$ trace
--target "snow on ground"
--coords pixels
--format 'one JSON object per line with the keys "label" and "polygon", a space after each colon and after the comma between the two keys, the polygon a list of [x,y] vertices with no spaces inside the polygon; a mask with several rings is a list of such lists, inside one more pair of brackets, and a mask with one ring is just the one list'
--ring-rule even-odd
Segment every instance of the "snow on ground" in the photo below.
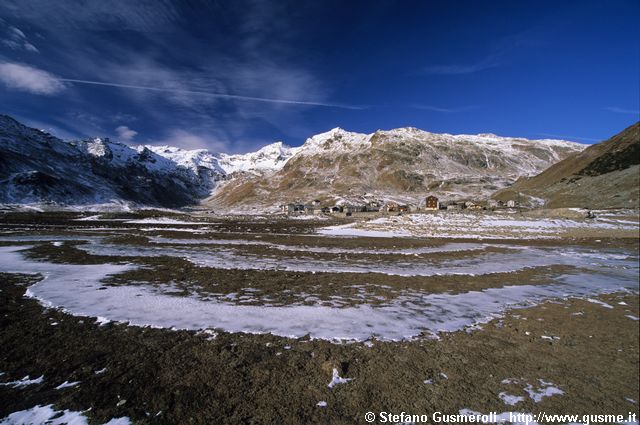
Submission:
{"label": "snow on ground", "polygon": [[201,234],[205,233],[210,229],[207,227],[194,228],[188,227],[179,228],[169,227],[145,227],[138,230],[145,232],[155,232],[160,231],[169,232],[184,232],[188,233]]}
{"label": "snow on ground", "polygon": [[200,222],[192,222],[180,220],[164,217],[160,217],[156,218],[150,218],[130,220],[125,221],[125,223],[130,224],[168,224],[189,225],[202,225],[208,223]]}
{"label": "snow on ground", "polygon": [[329,226],[318,230],[319,234],[331,236],[390,237],[404,237],[408,236],[427,237],[454,238],[551,238],[570,229],[602,229],[635,230],[639,228],[638,223],[634,222],[614,220],[600,220],[596,219],[581,221],[566,219],[536,218],[529,218],[514,214],[509,215],[499,214],[476,214],[449,212],[439,212],[437,213],[415,214],[401,216],[385,217],[365,222],[357,222],[344,225]]}
{"label": "snow on ground", "polygon": [[589,302],[601,305],[601,306],[606,308],[613,309],[614,307],[602,301],[596,299],[588,298],[587,301],[589,301]]}
{"label": "snow on ground", "polygon": [[65,424],[72,425],[84,425],[88,424],[86,417],[80,412],[67,410],[61,411],[54,410],[52,405],[42,406],[38,405],[28,409],[12,413],[0,421],[0,425],[21,425],[38,424],[61,425]]}
{"label": "snow on ground", "polygon": [[339,225],[326,227],[317,230],[319,234],[330,236],[342,236],[365,237],[405,237],[413,235],[410,232],[387,229],[377,230],[368,230],[361,228],[356,228],[357,224],[347,224],[343,225]]}
{"label": "snow on ground", "polygon": [[[517,385],[523,386],[521,385],[527,384],[521,389],[528,394],[530,399],[534,402],[537,403],[541,402],[543,398],[558,395],[563,395],[564,391],[557,387],[552,383],[539,378],[538,383],[535,385],[528,383],[522,379],[514,378],[508,378],[501,381],[502,384]],[[505,392],[500,392],[499,397],[505,404],[514,405],[524,400],[524,397],[514,396],[510,395]]]}
{"label": "snow on ground", "polygon": [[338,370],[334,368],[332,372],[332,379],[328,385],[328,388],[332,389],[335,386],[341,384],[345,384],[351,381],[353,379],[351,378],[343,378],[339,376],[339,374]]}
{"label": "snow on ground", "polygon": [[[39,300],[44,306],[59,307],[70,314],[99,317],[132,325],[182,329],[221,329],[231,332],[264,333],[290,337],[301,337],[308,334],[313,338],[332,340],[367,340],[373,337],[383,340],[398,340],[414,338],[426,333],[457,331],[498,317],[508,309],[531,305],[557,297],[589,297],[596,294],[624,290],[638,291],[638,258],[612,259],[601,252],[598,260],[577,256],[562,257],[554,250],[540,251],[538,258],[540,264],[553,264],[560,259],[573,260],[582,268],[572,274],[555,276],[552,284],[507,286],[457,294],[439,293],[406,292],[379,305],[362,304],[340,308],[317,305],[239,305],[232,300],[213,297],[203,299],[195,294],[179,297],[164,293],[168,287],[146,285],[140,282],[130,286],[103,286],[100,281],[107,276],[130,270],[133,265],[80,265],[56,264],[26,260],[20,251],[24,247],[0,247],[0,270],[6,272],[41,273],[45,279],[29,287],[26,295]],[[533,255],[529,253],[494,261],[482,261],[488,268],[504,262],[515,268],[521,267],[517,263],[529,259]],[[159,255],[177,255],[169,250],[157,249]],[[140,251],[141,247],[126,247],[130,251]],[[91,244],[106,247],[118,253],[117,247]],[[468,271],[475,270],[476,265],[469,265]],[[454,262],[449,262],[451,267],[461,267]],[[446,263],[440,269],[447,274]]]}
{"label": "snow on ground", "polygon": [[[35,425],[39,424],[56,425],[88,425],[87,419],[83,414],[83,412],[67,410],[59,411],[54,409],[52,404],[44,406],[37,405],[29,409],[15,412],[0,420],[0,425]],[[122,417],[120,418],[114,418],[103,425],[129,425],[131,422],[128,417]]]}
{"label": "snow on ground", "polygon": [[330,218],[326,216],[316,215],[300,215],[296,216],[291,216],[287,218],[293,220],[312,221],[324,221],[329,219]]}
{"label": "snow on ground", "polygon": [[520,402],[524,401],[525,398],[523,396],[519,396],[511,395],[505,392],[500,392],[498,396],[506,405],[515,405],[519,403]]}
{"label": "snow on ground", "polygon": [[19,388],[31,385],[41,384],[44,380],[44,376],[43,375],[38,378],[34,379],[30,379],[30,377],[26,376],[20,380],[2,383],[0,383],[0,386],[9,386],[15,388]]}
{"label": "snow on ground", "polygon": [[381,255],[403,255],[412,256],[424,254],[467,251],[480,251],[485,249],[489,245],[477,243],[450,243],[434,246],[416,248],[400,249],[370,249],[350,248],[328,247],[318,247],[299,245],[287,245],[244,239],[186,239],[168,238],[160,236],[147,237],[151,243],[170,245],[188,245],[192,246],[205,245],[260,245],[275,249],[282,251],[297,252],[330,253],[328,254],[358,254]]}
{"label": "snow on ground", "polygon": [[61,390],[61,389],[74,387],[80,384],[80,381],[75,381],[71,382],[67,381],[64,381],[64,382],[56,387],[54,388],[57,390]]}
{"label": "snow on ground", "polygon": [[546,397],[550,397],[556,395],[561,395],[565,392],[553,385],[555,384],[539,379],[539,384],[536,389],[532,384],[528,384],[524,389],[525,392],[527,392],[532,400],[537,403],[541,401]]}

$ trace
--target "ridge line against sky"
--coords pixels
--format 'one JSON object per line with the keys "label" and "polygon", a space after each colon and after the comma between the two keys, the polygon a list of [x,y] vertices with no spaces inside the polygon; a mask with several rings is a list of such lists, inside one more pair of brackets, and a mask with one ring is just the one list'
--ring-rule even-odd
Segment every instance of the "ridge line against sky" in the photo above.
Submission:
{"label": "ridge line against sky", "polygon": [[571,139],[591,143],[608,138],[639,119],[640,32],[633,17],[640,15],[640,2],[633,0],[570,0],[560,3],[548,0],[513,2],[504,0],[447,2],[409,0],[400,4],[378,1],[299,3],[292,0],[239,0],[235,2],[160,0],[85,2],[81,8],[77,0],[5,0],[0,3],[0,101],[5,113],[64,138],[106,136],[133,143],[171,144],[187,148],[206,148],[234,153],[251,151],[276,139],[296,147],[313,134],[340,127],[367,134],[381,128],[417,127],[436,133],[465,134],[492,133],[531,138],[543,135],[581,134]]}

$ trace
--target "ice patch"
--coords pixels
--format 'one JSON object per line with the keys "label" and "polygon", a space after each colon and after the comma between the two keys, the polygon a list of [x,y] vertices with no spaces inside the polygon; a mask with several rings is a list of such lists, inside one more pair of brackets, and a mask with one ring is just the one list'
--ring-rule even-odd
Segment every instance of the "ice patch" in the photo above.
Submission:
{"label": "ice patch", "polygon": [[359,259],[354,257],[325,260],[304,256],[287,258],[280,255],[256,255],[239,252],[232,248],[222,248],[212,247],[206,250],[187,247],[182,248],[115,245],[94,242],[77,247],[93,255],[108,256],[150,257],[167,256],[181,258],[200,266],[227,269],[254,270],[279,270],[299,272],[362,273],[376,273],[403,276],[466,275],[477,275],[514,272],[527,268],[546,267],[553,265],[564,265],[589,268],[602,265],[629,265],[635,268],[634,257],[622,255],[617,251],[593,253],[589,251],[563,250],[576,254],[561,256],[557,248],[538,248],[501,245],[508,252],[477,252],[464,258],[446,261],[434,259],[408,258],[404,261]]}
{"label": "ice patch", "polygon": [[613,260],[587,271],[553,277],[553,285],[515,285],[456,294],[446,293],[425,294],[418,292],[406,293],[377,305],[364,304],[339,308],[316,305],[259,306],[255,305],[238,305],[233,302],[214,298],[204,300],[195,295],[180,297],[164,294],[162,288],[141,284],[104,287],[100,282],[106,276],[130,270],[134,265],[82,265],[54,264],[25,260],[20,252],[21,247],[0,247],[0,270],[8,272],[29,273],[41,273],[46,278],[29,287],[26,295],[35,298],[47,307],[59,307],[71,314],[95,317],[142,326],[197,330],[204,329],[221,329],[231,332],[264,333],[297,338],[308,334],[313,338],[332,340],[352,340],[365,341],[373,337],[383,340],[411,339],[420,335],[459,330],[497,318],[509,308],[529,306],[552,298],[583,297],[601,293],[638,289],[638,271],[636,262]]}

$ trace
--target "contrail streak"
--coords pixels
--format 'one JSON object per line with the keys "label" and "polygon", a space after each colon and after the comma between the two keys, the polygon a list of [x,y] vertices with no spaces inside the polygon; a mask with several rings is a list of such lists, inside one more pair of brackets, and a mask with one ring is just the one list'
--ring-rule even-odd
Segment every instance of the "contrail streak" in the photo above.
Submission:
{"label": "contrail streak", "polygon": [[201,95],[220,98],[229,99],[270,103],[316,106],[322,107],[348,109],[356,110],[365,109],[365,107],[361,106],[338,104],[295,100],[267,98],[237,95],[204,91],[163,88],[115,83],[75,79],[62,78],[58,78],[57,81],[81,84],[86,84],[122,88],[126,88],[162,92],[167,92],[188,94]]}

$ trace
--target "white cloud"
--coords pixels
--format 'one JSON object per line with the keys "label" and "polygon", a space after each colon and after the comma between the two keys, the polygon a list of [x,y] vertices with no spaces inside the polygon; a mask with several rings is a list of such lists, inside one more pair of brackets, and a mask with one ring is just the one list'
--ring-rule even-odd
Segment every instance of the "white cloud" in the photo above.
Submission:
{"label": "white cloud", "polygon": [[164,139],[153,141],[152,145],[165,145],[174,146],[189,150],[198,149],[207,149],[213,152],[229,152],[229,143],[221,140],[212,138],[210,135],[205,136],[197,134],[181,129],[172,129]]}
{"label": "white cloud", "polygon": [[128,142],[132,140],[138,133],[138,132],[126,126],[118,126],[115,130],[118,135],[119,139],[125,142]]}
{"label": "white cloud", "polygon": [[24,64],[7,62],[0,62],[0,81],[6,86],[11,89],[29,92],[34,94],[49,95],[55,94],[63,90],[65,86],[57,77],[50,73]]}

